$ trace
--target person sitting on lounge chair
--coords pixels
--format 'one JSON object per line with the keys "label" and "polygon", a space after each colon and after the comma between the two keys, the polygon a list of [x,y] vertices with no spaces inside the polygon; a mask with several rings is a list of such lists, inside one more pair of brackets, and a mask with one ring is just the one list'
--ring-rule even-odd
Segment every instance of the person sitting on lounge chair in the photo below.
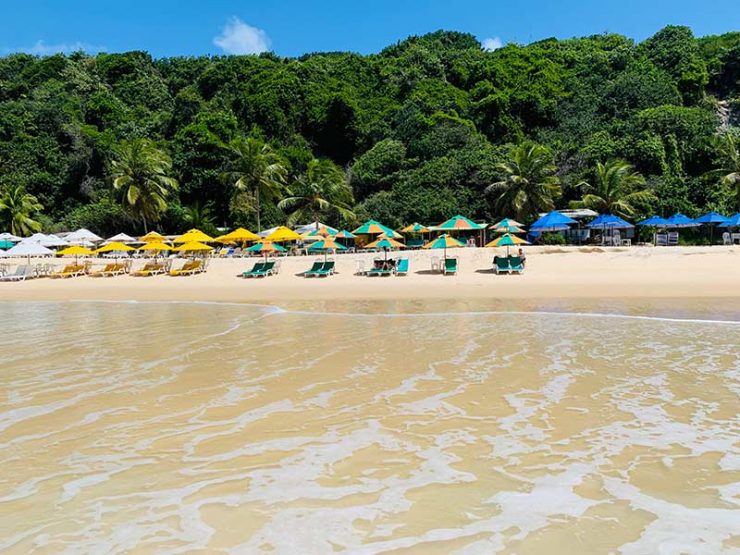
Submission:
{"label": "person sitting on lounge chair", "polygon": [[526,267],[526,256],[522,248],[519,248],[518,253],[519,257],[521,261],[521,265],[522,267]]}

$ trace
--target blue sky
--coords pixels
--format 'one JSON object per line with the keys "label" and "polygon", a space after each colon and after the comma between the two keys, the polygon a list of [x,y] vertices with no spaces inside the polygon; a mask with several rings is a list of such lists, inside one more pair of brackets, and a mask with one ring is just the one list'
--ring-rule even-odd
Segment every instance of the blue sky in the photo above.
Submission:
{"label": "blue sky", "polygon": [[157,0],[91,1],[59,0],[7,1],[0,8],[0,53],[23,51],[41,54],[79,49],[114,52],[145,49],[156,56],[259,52],[268,49],[286,57],[317,51],[349,50],[364,53],[375,52],[409,35],[433,31],[441,28],[469,32],[492,47],[509,42],[526,43],[549,37],[564,38],[616,31],[641,41],[667,24],[689,25],[698,36],[740,30],[740,11],[735,0],[674,0],[670,1],[598,0],[541,0],[517,1],[488,0],[372,1],[242,0]]}

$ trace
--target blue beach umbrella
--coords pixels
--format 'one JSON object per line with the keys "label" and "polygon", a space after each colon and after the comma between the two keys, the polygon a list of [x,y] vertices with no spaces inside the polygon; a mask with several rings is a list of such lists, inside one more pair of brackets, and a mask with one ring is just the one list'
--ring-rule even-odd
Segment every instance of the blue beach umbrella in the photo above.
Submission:
{"label": "blue beach umbrella", "polygon": [[709,212],[694,220],[701,224],[718,224],[725,223],[729,218],[715,212]]}
{"label": "blue beach umbrella", "polygon": [[668,227],[675,228],[681,228],[696,227],[700,225],[694,220],[680,213],[676,213],[668,219]]}
{"label": "blue beach umbrella", "polygon": [[632,224],[621,218],[615,215],[609,214],[600,215],[587,225],[588,228],[595,229],[602,229],[602,244],[604,244],[606,229],[616,230],[617,229],[629,229],[634,227]]}
{"label": "blue beach umbrella", "polygon": [[669,220],[656,215],[653,216],[640,222],[636,225],[643,226],[651,226],[663,228],[669,226]]}
{"label": "blue beach umbrella", "polygon": [[721,224],[727,222],[728,218],[722,215],[715,212],[708,212],[695,220],[698,224],[710,225],[710,243],[713,243],[713,238],[714,228],[717,224]]}
{"label": "blue beach umbrella", "polygon": [[577,221],[556,211],[552,211],[539,219],[530,226],[530,231],[543,232],[568,230],[570,225],[577,224]]}
{"label": "blue beach umbrella", "polygon": [[719,225],[719,227],[728,227],[726,228],[735,227],[740,227],[740,212],[739,212],[729,217],[724,223]]}

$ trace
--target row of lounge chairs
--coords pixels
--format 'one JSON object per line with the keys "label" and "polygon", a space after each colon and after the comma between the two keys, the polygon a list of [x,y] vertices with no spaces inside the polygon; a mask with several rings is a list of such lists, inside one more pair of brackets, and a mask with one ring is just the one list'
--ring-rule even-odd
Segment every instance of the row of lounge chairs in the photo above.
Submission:
{"label": "row of lounge chairs", "polygon": [[335,273],[335,262],[331,260],[326,261],[316,261],[309,270],[302,273],[303,277],[307,278],[312,277],[327,277]]}
{"label": "row of lounge chairs", "polygon": [[90,263],[83,264],[73,263],[65,265],[61,270],[52,271],[40,270],[39,266],[27,265],[19,265],[13,273],[0,274],[0,281],[22,281],[38,277],[49,277],[53,279],[63,279],[87,275],[91,277],[111,277],[128,274],[139,277],[145,277],[168,274],[172,276],[187,276],[205,272],[207,268],[206,263],[200,259],[186,261],[181,268],[170,269],[170,262],[148,262],[141,269],[131,272],[131,260],[107,264],[100,270],[92,271]]}

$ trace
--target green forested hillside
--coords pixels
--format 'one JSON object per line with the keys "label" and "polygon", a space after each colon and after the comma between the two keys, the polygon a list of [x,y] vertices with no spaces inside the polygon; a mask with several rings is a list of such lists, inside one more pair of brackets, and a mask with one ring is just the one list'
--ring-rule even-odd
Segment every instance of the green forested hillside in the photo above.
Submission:
{"label": "green forested hillside", "polygon": [[[669,26],[641,44],[616,34],[509,46],[487,53],[472,35],[442,31],[408,39],[368,57],[350,53],[320,53],[289,60],[272,55],[154,59],[145,52],[39,57],[22,54],[0,57],[0,228],[9,228],[25,198],[35,197],[44,210],[26,203],[28,214],[50,231],[86,226],[100,233],[142,230],[141,204],[153,203],[144,219],[172,232],[196,225],[257,226],[257,199],[262,227],[285,222],[297,206],[305,208],[294,219],[315,214],[328,221],[347,225],[370,214],[392,226],[415,221],[435,223],[456,213],[487,219],[504,214],[529,218],[538,204],[564,207],[580,201],[589,193],[613,206],[618,197],[629,197],[624,213],[635,216],[680,211],[692,215],[709,208],[727,212],[740,210],[740,181],[733,119],[740,113],[740,32],[696,39],[687,28]],[[140,188],[132,194],[129,185],[148,171],[160,179],[162,207]],[[527,187],[545,186],[537,195]]]}

